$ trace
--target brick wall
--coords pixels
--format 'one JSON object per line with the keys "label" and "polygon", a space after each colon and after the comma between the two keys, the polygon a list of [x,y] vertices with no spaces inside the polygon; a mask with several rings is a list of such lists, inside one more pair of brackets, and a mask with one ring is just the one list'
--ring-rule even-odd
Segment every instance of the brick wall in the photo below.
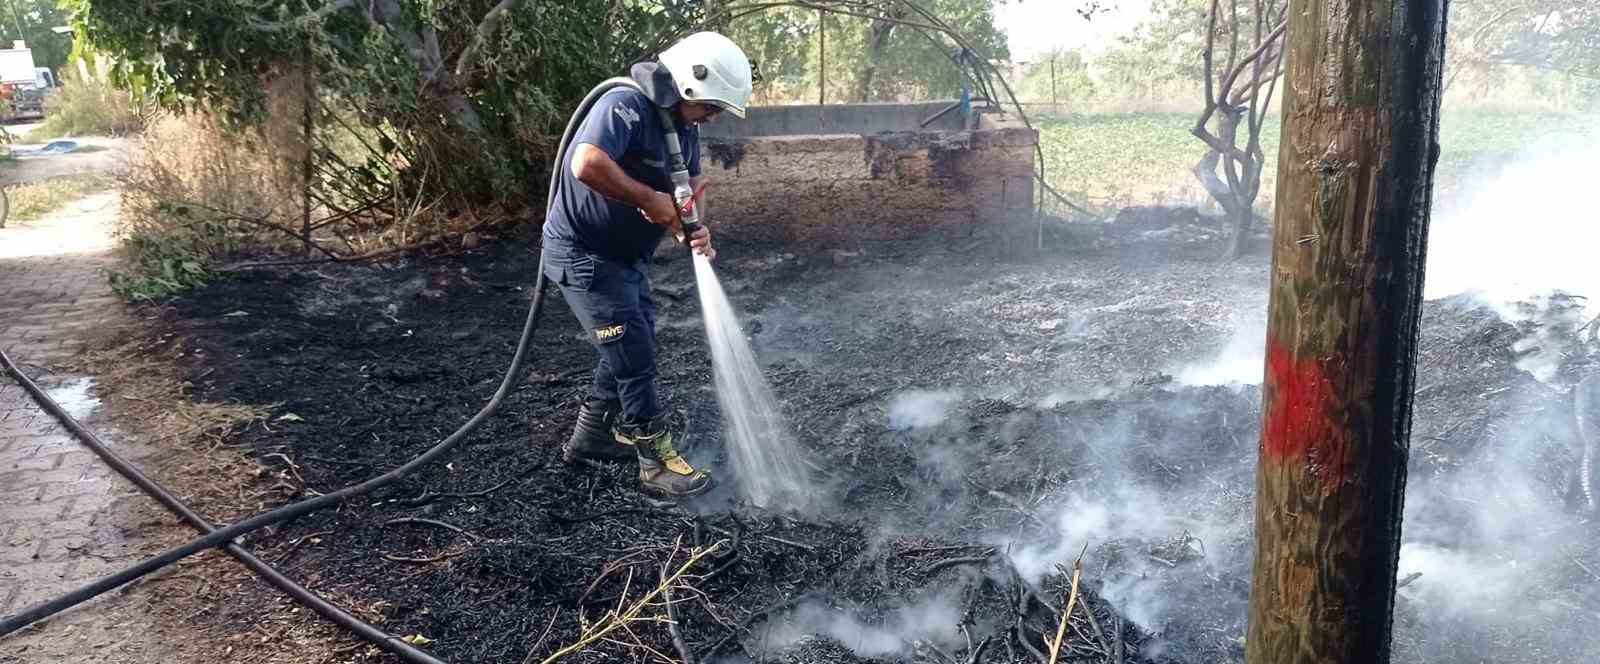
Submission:
{"label": "brick wall", "polygon": [[952,241],[996,238],[1007,252],[1026,248],[1032,239],[1033,172],[1037,132],[1017,123],[997,122],[984,115],[979,130],[749,137],[703,137],[703,169],[713,182],[707,193],[708,218],[720,242],[781,242],[801,251],[847,250],[878,242],[932,237]]}

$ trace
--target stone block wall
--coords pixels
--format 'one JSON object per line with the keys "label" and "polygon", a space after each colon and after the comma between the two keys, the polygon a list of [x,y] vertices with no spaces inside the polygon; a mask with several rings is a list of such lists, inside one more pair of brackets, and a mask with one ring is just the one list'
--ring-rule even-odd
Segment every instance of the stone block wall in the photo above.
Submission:
{"label": "stone block wall", "polygon": [[1032,244],[1036,229],[1032,219],[1034,162],[1037,131],[985,114],[974,131],[884,131],[875,133],[759,136],[702,136],[702,166],[712,183],[707,192],[708,220],[720,241],[792,244],[792,251],[852,250],[877,242],[932,238],[954,242],[992,239],[1009,254]]}

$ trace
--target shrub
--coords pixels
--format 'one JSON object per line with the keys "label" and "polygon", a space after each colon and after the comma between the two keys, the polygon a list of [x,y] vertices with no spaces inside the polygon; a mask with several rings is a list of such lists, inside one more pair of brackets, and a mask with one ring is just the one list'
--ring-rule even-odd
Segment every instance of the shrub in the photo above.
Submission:
{"label": "shrub", "polygon": [[131,301],[164,298],[205,283],[216,260],[246,249],[274,249],[293,242],[293,238],[273,227],[288,228],[299,207],[294,195],[285,191],[284,160],[274,152],[260,130],[231,126],[214,116],[199,112],[162,117],[148,125],[141,147],[123,176],[122,210],[116,231],[126,264],[109,275],[113,289]]}
{"label": "shrub", "polygon": [[209,275],[207,264],[210,256],[227,244],[229,232],[226,226],[208,222],[202,222],[192,225],[180,225],[161,231],[142,229],[132,230],[121,239],[121,250],[127,259],[124,269],[112,269],[108,275],[112,290],[130,301],[145,301],[165,298],[204,284]]}
{"label": "shrub", "polygon": [[143,118],[127,92],[116,90],[101,82],[83,79],[67,67],[68,74],[64,77],[64,87],[45,99],[46,120],[28,134],[28,140],[38,142],[64,136],[99,135],[120,136],[139,132],[143,126]]}

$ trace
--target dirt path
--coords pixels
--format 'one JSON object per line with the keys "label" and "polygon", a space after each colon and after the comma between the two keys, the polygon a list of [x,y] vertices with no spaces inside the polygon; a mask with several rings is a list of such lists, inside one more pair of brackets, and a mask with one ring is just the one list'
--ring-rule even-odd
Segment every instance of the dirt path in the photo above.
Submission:
{"label": "dirt path", "polygon": [[[0,613],[9,614],[64,592],[136,560],[171,537],[173,528],[143,527],[128,520],[132,488],[85,450],[8,378],[0,388],[0,505],[6,505],[0,522]],[[56,215],[0,230],[0,344],[59,399],[97,429],[105,426],[90,378],[60,371],[62,366],[95,339],[127,325],[131,320],[98,271],[111,262],[105,220],[115,196],[107,191],[76,202]],[[148,594],[132,593],[101,602],[9,639],[0,662],[35,662],[168,661],[171,653],[152,621]],[[130,444],[123,452],[134,458],[148,457],[149,447]]]}
{"label": "dirt path", "polygon": [[[15,162],[0,167],[0,181],[9,186],[34,182],[58,177],[80,175],[91,173],[116,173],[126,166],[128,158],[139,145],[139,138],[89,137],[62,138],[77,143],[78,150],[62,154],[46,154],[37,152],[47,143],[14,143],[8,146],[18,158]],[[29,126],[18,126],[7,129],[18,135],[25,133]]]}

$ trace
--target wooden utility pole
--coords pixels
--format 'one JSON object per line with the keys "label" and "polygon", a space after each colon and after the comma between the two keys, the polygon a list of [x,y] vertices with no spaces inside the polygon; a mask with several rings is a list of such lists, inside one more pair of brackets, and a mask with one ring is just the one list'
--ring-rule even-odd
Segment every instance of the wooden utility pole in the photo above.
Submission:
{"label": "wooden utility pole", "polygon": [[1258,470],[1254,567],[1245,664],[1385,664],[1389,661],[1393,603],[1414,384],[1415,355],[1437,135],[1446,0],[1292,0],[1287,15],[1287,65],[1277,193],[1262,430]]}
{"label": "wooden utility pole", "polygon": [[1057,77],[1055,55],[1052,54],[1050,62],[1051,83],[1052,91],[1052,113],[1059,114],[1059,104],[1057,92]]}
{"label": "wooden utility pole", "polygon": [[819,107],[826,104],[826,89],[827,77],[826,68],[827,64],[826,55],[826,33],[825,22],[826,14],[825,10],[819,8],[818,12],[819,18]]}

